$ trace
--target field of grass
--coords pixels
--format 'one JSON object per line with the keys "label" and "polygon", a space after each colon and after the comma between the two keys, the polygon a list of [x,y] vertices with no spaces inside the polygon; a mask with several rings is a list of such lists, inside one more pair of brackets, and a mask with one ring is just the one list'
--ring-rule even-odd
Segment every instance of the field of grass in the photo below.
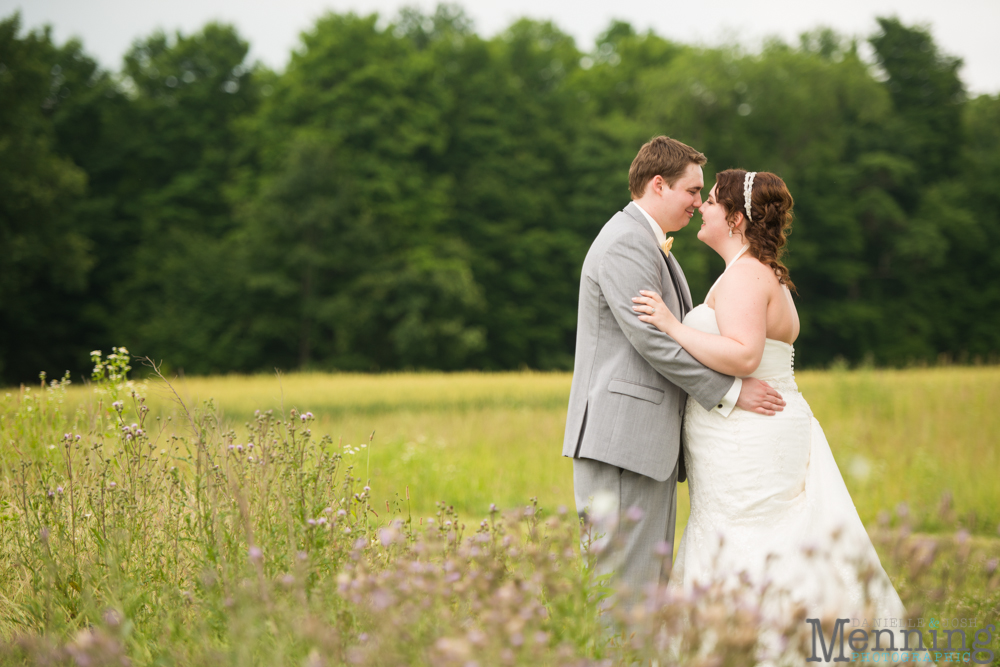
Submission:
{"label": "field of grass", "polygon": [[[376,506],[408,491],[415,511],[432,512],[438,500],[452,504],[464,515],[481,516],[493,502],[500,507],[519,506],[536,496],[543,507],[573,506],[571,461],[560,456],[571,375],[567,374],[491,373],[371,375],[309,374],[191,378],[174,381],[174,388],[190,407],[211,399],[226,421],[238,430],[259,409],[312,411],[317,417],[313,430],[357,449],[374,432],[371,447],[354,456],[371,480]],[[1000,525],[1000,446],[1000,367],[880,371],[835,371],[798,373],[798,384],[824,429],[863,520],[871,525],[880,510],[892,510],[903,501],[926,517],[922,530],[936,529],[934,510],[947,493],[962,524],[977,534],[996,536]],[[166,388],[153,381],[149,393],[153,414],[177,415],[176,405]],[[687,517],[687,485],[680,486],[679,530]]]}
{"label": "field of grass", "polygon": [[[645,664],[661,655],[662,627],[689,628],[682,651],[698,652],[702,636],[743,637],[713,648],[714,664],[751,664],[764,623],[719,589],[654,607],[656,613],[619,619],[632,641],[618,644],[601,641],[591,574],[582,566],[573,503],[571,462],[560,455],[570,375],[542,373],[240,376],[123,382],[119,358],[95,385],[10,388],[0,399],[0,664],[264,665],[570,665]],[[886,568],[912,616],[948,618],[982,627],[1000,617],[1000,484],[995,434],[1000,426],[1000,368],[809,372],[799,374],[799,384],[821,423]],[[808,634],[799,622],[783,628],[790,650],[808,652]],[[688,515],[686,487],[681,485],[678,532]]]}

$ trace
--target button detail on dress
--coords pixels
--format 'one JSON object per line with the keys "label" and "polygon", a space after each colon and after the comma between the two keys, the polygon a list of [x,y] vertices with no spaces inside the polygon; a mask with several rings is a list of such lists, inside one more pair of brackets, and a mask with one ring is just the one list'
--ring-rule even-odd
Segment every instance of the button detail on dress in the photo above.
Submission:
{"label": "button detail on dress", "polygon": [[721,402],[717,407],[721,409],[722,407],[723,409],[723,405]]}

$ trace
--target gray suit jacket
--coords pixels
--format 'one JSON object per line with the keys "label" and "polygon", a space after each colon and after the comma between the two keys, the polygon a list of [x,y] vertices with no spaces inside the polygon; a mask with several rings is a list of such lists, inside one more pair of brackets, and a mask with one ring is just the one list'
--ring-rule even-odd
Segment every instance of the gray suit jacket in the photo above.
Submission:
{"label": "gray suit jacket", "polygon": [[[656,291],[679,320],[691,307],[690,291],[674,256],[665,257],[657,247],[655,235],[641,212],[632,202],[605,225],[590,248],[583,265],[580,288],[574,374],[571,388],[563,451],[564,456],[597,460],[662,481],[671,475],[679,457],[681,425],[688,393],[707,409],[714,408],[731,387],[735,379],[706,368],[666,334],[637,318],[631,299],[642,290]],[[671,270],[679,283],[675,292]],[[684,303],[678,302],[678,290]]]}

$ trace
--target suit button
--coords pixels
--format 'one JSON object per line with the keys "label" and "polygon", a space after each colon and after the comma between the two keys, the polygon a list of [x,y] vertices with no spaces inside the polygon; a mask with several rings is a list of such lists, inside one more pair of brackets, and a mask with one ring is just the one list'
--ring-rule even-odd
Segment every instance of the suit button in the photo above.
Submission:
{"label": "suit button", "polygon": [[717,407],[720,409],[723,408],[723,404],[719,403]]}

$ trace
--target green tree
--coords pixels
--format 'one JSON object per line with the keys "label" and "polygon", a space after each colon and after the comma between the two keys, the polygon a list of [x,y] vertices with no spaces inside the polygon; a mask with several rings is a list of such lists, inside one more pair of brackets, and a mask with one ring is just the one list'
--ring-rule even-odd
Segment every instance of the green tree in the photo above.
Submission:
{"label": "green tree", "polygon": [[483,301],[468,265],[468,249],[444,227],[452,205],[451,180],[427,167],[444,148],[442,109],[448,102],[431,60],[411,41],[377,26],[377,17],[327,15],[303,39],[303,44],[249,129],[261,166],[259,174],[250,174],[240,191],[246,193],[244,249],[254,276],[250,282],[256,313],[251,330],[273,364],[349,369],[464,367],[483,344],[482,330],[469,320]]}
{"label": "green tree", "polygon": [[67,83],[57,62],[59,53],[48,30],[20,34],[20,19],[17,14],[0,22],[0,208],[0,246],[4,254],[0,266],[0,379],[7,382],[37,377],[38,371],[60,372],[70,366],[76,331],[61,309],[84,292],[92,263],[91,244],[74,226],[73,207],[85,191],[86,173],[56,151],[52,110],[68,93]]}

